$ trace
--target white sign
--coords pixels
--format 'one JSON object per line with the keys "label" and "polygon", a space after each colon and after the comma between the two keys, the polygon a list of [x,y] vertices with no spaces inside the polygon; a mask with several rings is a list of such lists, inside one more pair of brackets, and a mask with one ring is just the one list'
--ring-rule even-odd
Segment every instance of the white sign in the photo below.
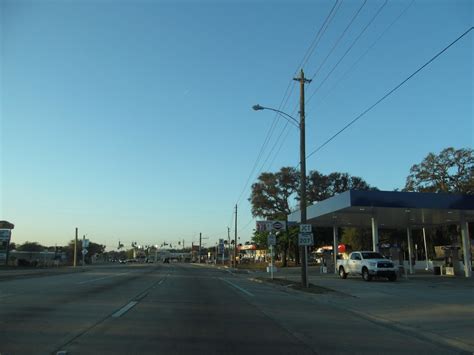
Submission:
{"label": "white sign", "polygon": [[298,238],[298,245],[301,246],[312,246],[314,243],[313,238],[313,234],[311,233],[299,233]]}
{"label": "white sign", "polygon": [[267,243],[269,246],[276,245],[276,235],[270,234],[267,239]]}
{"label": "white sign", "polygon": [[286,230],[286,221],[257,221],[257,231],[261,232],[282,231]]}
{"label": "white sign", "polygon": [[11,238],[11,230],[5,229],[1,229],[0,232],[0,241],[5,241],[9,242]]}
{"label": "white sign", "polygon": [[310,224],[301,224],[300,227],[300,232],[303,233],[311,233],[312,231],[312,225]]}
{"label": "white sign", "polygon": [[88,251],[87,249],[82,249],[82,254],[85,255],[89,252]]}

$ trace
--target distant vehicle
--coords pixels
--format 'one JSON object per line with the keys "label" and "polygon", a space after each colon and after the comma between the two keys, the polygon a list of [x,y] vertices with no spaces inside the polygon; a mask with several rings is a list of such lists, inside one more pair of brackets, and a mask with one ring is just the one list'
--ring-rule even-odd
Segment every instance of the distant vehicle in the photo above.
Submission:
{"label": "distant vehicle", "polygon": [[380,253],[371,251],[355,251],[350,254],[348,259],[343,259],[337,260],[337,269],[340,277],[346,279],[348,275],[361,275],[365,281],[371,281],[373,277],[386,277],[390,281],[396,281],[397,277],[397,269],[391,260],[384,258]]}
{"label": "distant vehicle", "polygon": [[169,258],[165,258],[163,261],[163,263],[170,263],[170,259]]}
{"label": "distant vehicle", "polygon": [[119,263],[123,263],[123,264],[127,262],[127,260],[123,259],[119,259]]}

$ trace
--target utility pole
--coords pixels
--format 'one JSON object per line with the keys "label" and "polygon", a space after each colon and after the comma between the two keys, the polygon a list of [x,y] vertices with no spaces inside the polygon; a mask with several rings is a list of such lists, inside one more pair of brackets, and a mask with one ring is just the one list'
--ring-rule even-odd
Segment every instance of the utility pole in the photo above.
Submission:
{"label": "utility pole", "polygon": [[227,227],[228,233],[228,251],[229,265],[232,266],[231,259],[231,246],[230,233],[230,229],[231,228]]}
{"label": "utility pole", "polygon": [[75,235],[74,250],[73,267],[76,267],[77,263],[77,252],[78,234],[78,228],[76,227],[75,231]]}
{"label": "utility pole", "polygon": [[[300,131],[300,200],[301,224],[306,224],[307,220],[306,209],[306,167],[305,144],[305,91],[304,93],[305,83],[309,83],[312,81],[305,78],[304,75],[303,69],[301,69],[299,77],[292,79],[300,82],[300,121],[299,125]],[[301,275],[302,283],[303,287],[308,287],[307,266],[307,246],[303,246],[301,249],[301,262],[302,260]]]}
{"label": "utility pole", "polygon": [[237,258],[236,260],[237,254],[237,220],[238,216],[237,203],[235,206],[235,215],[234,240],[234,268],[236,268],[237,262]]}
{"label": "utility pole", "polygon": [[85,244],[85,235],[83,235],[82,248],[82,267],[86,266],[85,265],[85,252],[84,254],[85,246],[84,248]]}
{"label": "utility pole", "polygon": [[202,234],[200,231],[199,238],[199,263],[201,263],[201,248],[202,238]]}

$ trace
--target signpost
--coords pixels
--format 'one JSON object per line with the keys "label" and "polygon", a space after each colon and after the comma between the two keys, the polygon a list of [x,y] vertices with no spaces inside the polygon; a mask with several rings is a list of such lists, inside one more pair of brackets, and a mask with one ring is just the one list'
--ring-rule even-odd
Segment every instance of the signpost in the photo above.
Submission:
{"label": "signpost", "polygon": [[224,255],[225,257],[224,241],[223,239],[219,239],[219,251],[222,255],[222,263],[224,266]]}
{"label": "signpost", "polygon": [[0,262],[4,262],[6,266],[8,262],[8,253],[9,245],[11,237],[11,230],[7,229],[0,229]]}
{"label": "signpost", "polygon": [[302,246],[304,250],[304,263],[303,267],[306,272],[305,279],[308,280],[307,271],[308,267],[307,263],[308,261],[307,250],[307,246],[311,246],[315,244],[314,243],[312,231],[312,225],[310,224],[300,224],[300,232],[298,235],[298,242],[299,246]]}
{"label": "signpost", "polygon": [[8,265],[9,243],[10,245],[11,235],[11,230],[14,229],[14,224],[11,223],[7,221],[0,221],[0,261],[5,261],[5,265]]}
{"label": "signpost", "polygon": [[262,232],[283,231],[285,231],[287,225],[286,221],[281,221],[277,220],[279,221],[257,221],[257,231]]}
{"label": "signpost", "polygon": [[269,244],[270,250],[271,261],[270,264],[270,271],[271,279],[273,280],[274,265],[273,262],[273,246],[276,245],[276,235],[271,232],[268,236],[267,241],[268,246]]}

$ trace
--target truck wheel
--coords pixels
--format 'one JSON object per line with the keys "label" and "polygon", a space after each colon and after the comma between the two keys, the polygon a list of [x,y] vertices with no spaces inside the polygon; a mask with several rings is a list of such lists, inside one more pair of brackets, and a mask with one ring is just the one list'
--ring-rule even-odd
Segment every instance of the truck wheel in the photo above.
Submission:
{"label": "truck wheel", "polygon": [[343,267],[341,266],[339,269],[339,275],[342,279],[346,279],[347,277],[347,273],[345,273],[345,271]]}
{"label": "truck wheel", "polygon": [[372,276],[369,273],[368,269],[365,266],[362,270],[362,278],[366,281],[370,281],[372,280]]}
{"label": "truck wheel", "polygon": [[397,276],[395,273],[393,274],[389,276],[388,275],[388,280],[392,282],[396,281],[397,280]]}

